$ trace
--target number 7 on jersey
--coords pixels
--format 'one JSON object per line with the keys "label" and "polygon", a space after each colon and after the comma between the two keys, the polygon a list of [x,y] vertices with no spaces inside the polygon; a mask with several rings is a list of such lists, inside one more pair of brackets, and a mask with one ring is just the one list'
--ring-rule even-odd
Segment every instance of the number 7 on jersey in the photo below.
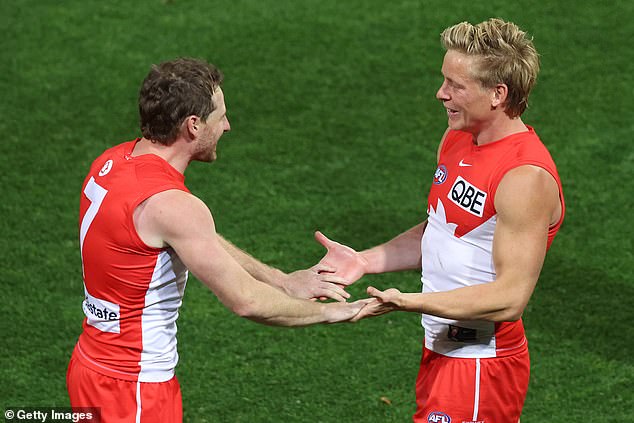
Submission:
{"label": "number 7 on jersey", "polygon": [[86,234],[98,211],[108,191],[96,183],[92,176],[84,189],[84,193],[91,203],[82,220],[80,228],[80,250],[83,263],[83,246]]}

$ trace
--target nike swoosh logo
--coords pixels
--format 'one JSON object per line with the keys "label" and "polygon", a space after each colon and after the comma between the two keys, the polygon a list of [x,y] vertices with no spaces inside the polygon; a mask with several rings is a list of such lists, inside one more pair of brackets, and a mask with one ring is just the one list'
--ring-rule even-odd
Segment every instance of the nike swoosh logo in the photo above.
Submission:
{"label": "nike swoosh logo", "polygon": [[462,159],[459,163],[459,166],[462,167],[469,167],[473,165],[465,163],[464,163]]}

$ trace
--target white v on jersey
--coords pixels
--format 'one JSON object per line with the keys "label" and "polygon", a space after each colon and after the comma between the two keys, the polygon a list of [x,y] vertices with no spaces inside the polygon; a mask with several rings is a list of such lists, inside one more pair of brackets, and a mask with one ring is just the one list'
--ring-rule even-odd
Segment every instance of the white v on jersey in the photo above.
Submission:
{"label": "white v on jersey", "polygon": [[[441,150],[438,165],[428,199],[428,223],[421,241],[423,292],[441,292],[491,282],[496,279],[492,249],[497,216],[494,204],[496,190],[502,178],[509,170],[522,165],[532,165],[542,167],[550,173],[558,184],[562,206],[561,220],[549,230],[548,241],[549,247],[563,220],[565,210],[560,180],[552,158],[530,126],[528,132],[514,134],[492,143],[481,146],[473,144],[471,133],[451,131],[447,134]],[[423,314],[422,323],[425,330],[425,346],[434,352],[452,357],[467,358],[497,357],[518,353],[527,347],[522,321],[497,323],[486,321],[457,321]]]}

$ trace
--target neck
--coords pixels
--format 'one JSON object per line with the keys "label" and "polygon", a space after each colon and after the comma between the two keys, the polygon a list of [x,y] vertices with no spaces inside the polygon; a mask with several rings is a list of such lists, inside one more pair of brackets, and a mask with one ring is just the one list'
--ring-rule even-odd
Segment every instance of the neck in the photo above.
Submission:
{"label": "neck", "polygon": [[479,146],[485,145],[491,143],[513,134],[528,131],[528,129],[521,119],[520,117],[511,119],[511,118],[506,117],[489,125],[485,128],[477,132],[473,133],[474,139],[474,143]]}
{"label": "neck", "polygon": [[180,147],[180,140],[177,139],[174,143],[168,146],[142,137],[136,144],[132,152],[132,156],[139,156],[147,154],[152,154],[160,157],[182,174],[184,174],[185,170],[190,162],[189,157]]}

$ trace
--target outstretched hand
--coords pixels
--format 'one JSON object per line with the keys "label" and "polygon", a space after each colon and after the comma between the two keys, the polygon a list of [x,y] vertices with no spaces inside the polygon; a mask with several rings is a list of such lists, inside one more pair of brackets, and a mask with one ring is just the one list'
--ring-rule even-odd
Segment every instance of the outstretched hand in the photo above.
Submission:
{"label": "outstretched hand", "polygon": [[400,301],[401,292],[395,288],[391,288],[384,291],[381,291],[373,287],[368,287],[367,292],[370,296],[374,297],[372,301],[367,302],[360,312],[350,321],[355,322],[364,318],[382,315],[392,311],[398,310]]}
{"label": "outstretched hand", "polygon": [[284,285],[284,289],[287,294],[293,297],[305,299],[318,299],[323,300],[332,299],[340,302],[344,302],[351,296],[342,288],[350,283],[342,277],[336,275],[333,268],[322,264],[318,264],[309,269],[295,271],[289,274]]}
{"label": "outstretched hand", "polygon": [[356,251],[352,248],[329,239],[319,231],[315,231],[315,238],[319,243],[327,249],[327,251],[318,264],[327,266],[334,269],[334,274],[346,280],[346,285],[350,284],[356,281],[364,275],[367,267],[367,261]]}
{"label": "outstretched hand", "polygon": [[327,323],[348,322],[355,322],[359,313],[370,303],[375,300],[371,298],[366,298],[350,303],[335,303],[325,304],[328,318],[327,319]]}

